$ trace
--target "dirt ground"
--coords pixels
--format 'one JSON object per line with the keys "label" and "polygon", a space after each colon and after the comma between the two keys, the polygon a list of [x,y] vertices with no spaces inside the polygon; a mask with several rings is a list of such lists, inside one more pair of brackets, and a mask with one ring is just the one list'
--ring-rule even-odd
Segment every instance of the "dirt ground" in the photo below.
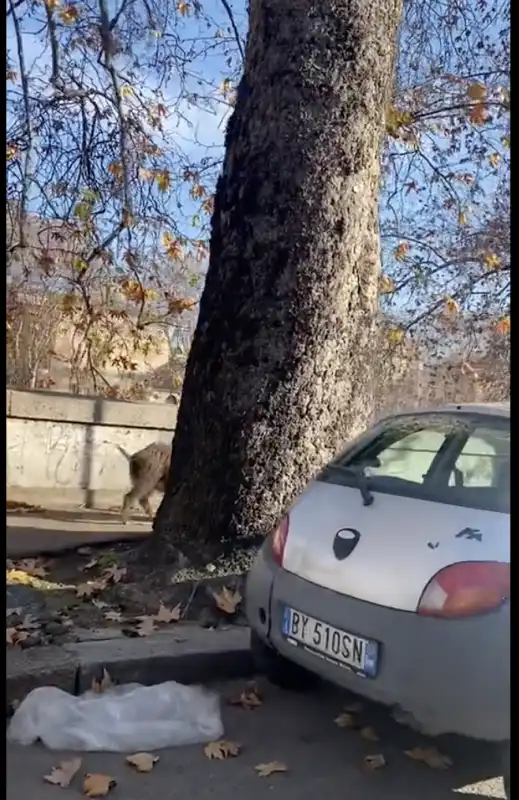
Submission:
{"label": "dirt ground", "polygon": [[[139,564],[138,555],[139,541],[113,541],[70,547],[70,540],[67,549],[47,555],[8,558],[6,564],[6,646],[27,647],[80,639],[95,635],[101,636],[109,630],[128,636],[146,636],[165,625],[171,625],[181,621],[196,621],[206,627],[245,623],[242,604],[243,575],[203,573],[184,577],[170,568],[159,565],[152,570]],[[20,514],[28,520],[31,515],[31,507],[9,511]],[[36,509],[41,517],[43,509]]]}

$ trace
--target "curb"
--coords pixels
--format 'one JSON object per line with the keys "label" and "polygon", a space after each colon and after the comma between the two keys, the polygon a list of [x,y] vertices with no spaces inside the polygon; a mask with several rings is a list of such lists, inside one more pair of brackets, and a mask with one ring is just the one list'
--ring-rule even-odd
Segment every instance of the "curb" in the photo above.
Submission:
{"label": "curb", "polygon": [[151,685],[171,680],[186,684],[211,682],[217,680],[250,676],[253,672],[253,664],[249,644],[249,628],[207,629],[185,624],[149,637],[137,639],[121,638],[18,650],[8,650],[6,654],[6,709],[8,714],[33,689],[43,686],[55,686],[73,694],[80,694],[91,687],[92,679],[101,677],[105,668],[113,679],[117,683],[136,682]]}

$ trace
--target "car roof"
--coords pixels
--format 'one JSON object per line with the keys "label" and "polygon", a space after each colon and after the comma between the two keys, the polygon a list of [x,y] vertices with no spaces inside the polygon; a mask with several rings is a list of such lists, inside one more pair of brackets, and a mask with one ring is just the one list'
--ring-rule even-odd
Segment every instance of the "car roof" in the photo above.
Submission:
{"label": "car roof", "polygon": [[453,403],[442,406],[429,408],[411,409],[387,416],[386,419],[390,419],[392,416],[396,417],[404,415],[414,415],[455,412],[458,414],[466,414],[471,416],[478,415],[492,416],[506,418],[510,419],[510,401],[505,402],[485,403],[465,403],[457,404]]}

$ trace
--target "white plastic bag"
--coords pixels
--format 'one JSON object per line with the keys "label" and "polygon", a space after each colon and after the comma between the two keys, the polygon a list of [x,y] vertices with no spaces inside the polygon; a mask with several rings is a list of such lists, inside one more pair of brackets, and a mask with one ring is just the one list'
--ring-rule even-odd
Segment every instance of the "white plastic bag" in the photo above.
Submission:
{"label": "white plastic bag", "polygon": [[186,686],[172,681],[149,687],[133,684],[111,687],[100,694],[89,691],[78,697],[69,694],[55,687],[41,687],[31,691],[16,710],[7,731],[7,740],[28,746],[39,739],[52,750],[132,752],[206,742],[221,738],[223,732],[218,695],[196,686]]}

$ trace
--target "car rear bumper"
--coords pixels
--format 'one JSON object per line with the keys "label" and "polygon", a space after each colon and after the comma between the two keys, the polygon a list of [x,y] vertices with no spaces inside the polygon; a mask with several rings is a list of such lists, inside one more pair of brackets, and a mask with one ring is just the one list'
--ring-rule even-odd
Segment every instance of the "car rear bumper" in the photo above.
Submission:
{"label": "car rear bumper", "polygon": [[[424,617],[375,605],[326,590],[281,569],[270,558],[267,548],[263,548],[250,571],[247,584],[247,615],[251,626],[262,638],[290,660],[355,693],[400,710],[410,725],[428,735],[452,733],[490,741],[509,740],[510,716],[510,647],[509,606],[497,613],[464,620],[444,620]],[[288,643],[281,633],[284,605],[289,605],[300,611],[346,631],[381,642],[378,673],[376,679],[364,678]]]}

